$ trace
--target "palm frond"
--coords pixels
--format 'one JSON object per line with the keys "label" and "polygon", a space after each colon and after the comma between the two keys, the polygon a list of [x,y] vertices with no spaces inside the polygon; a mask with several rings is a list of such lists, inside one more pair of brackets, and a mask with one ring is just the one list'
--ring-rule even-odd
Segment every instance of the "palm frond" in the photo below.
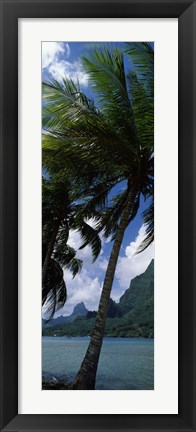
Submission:
{"label": "palm frond", "polygon": [[92,85],[92,90],[96,92],[97,97],[101,110],[108,119],[108,121],[115,129],[128,149],[129,147],[136,148],[138,144],[131,102],[127,89],[123,55],[117,48],[111,50],[105,46],[102,50],[98,49],[93,51],[88,57],[83,58],[83,62],[85,69],[89,75]]}
{"label": "palm frond", "polygon": [[80,233],[81,237],[84,242],[80,248],[78,249],[83,249],[84,247],[88,245],[91,247],[93,258],[93,262],[96,260],[101,250],[101,241],[99,235],[95,229],[83,220],[77,221],[75,221],[75,225]]}
{"label": "palm frond", "polygon": [[82,268],[83,262],[83,261],[77,258],[72,258],[65,266],[66,269],[70,270],[74,278],[76,275],[76,274],[80,272]]}
{"label": "palm frond", "polygon": [[153,102],[154,96],[154,51],[149,42],[127,42],[125,52],[129,58],[133,66],[134,71],[137,76],[137,78],[144,87],[148,98]]}
{"label": "palm frond", "polygon": [[153,199],[148,209],[143,212],[144,222],[146,230],[146,235],[144,239],[140,245],[136,253],[137,254],[143,252],[154,240],[154,201]]}
{"label": "palm frond", "polygon": [[63,278],[63,271],[57,261],[51,258],[49,264],[45,282],[42,288],[42,306],[44,306],[46,317],[48,314],[49,318],[47,319],[51,319],[55,312],[64,306],[67,298],[67,291],[64,279]]}
{"label": "palm frond", "polygon": [[98,231],[98,232],[103,231],[105,238],[112,236],[112,240],[115,238],[116,232],[118,228],[118,224],[121,216],[124,210],[124,208],[127,198],[128,194],[128,190],[126,189],[121,193],[120,193],[113,197],[109,206],[105,210],[101,212],[100,217],[97,223],[96,227]]}
{"label": "palm frond", "polygon": [[137,130],[138,137],[140,144],[140,150],[144,150],[153,151],[154,147],[154,106],[153,99],[151,100],[148,99],[144,85],[139,81],[135,73],[133,73],[128,76],[130,86],[130,90],[132,97],[132,103],[135,122]]}

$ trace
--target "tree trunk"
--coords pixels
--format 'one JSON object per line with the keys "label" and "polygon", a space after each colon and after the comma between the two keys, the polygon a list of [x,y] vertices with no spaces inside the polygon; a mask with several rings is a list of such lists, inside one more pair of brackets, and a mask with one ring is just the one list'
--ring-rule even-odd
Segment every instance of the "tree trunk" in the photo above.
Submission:
{"label": "tree trunk", "polygon": [[70,385],[70,390],[91,390],[95,389],[96,376],[99,358],[103,340],[107,313],[111,291],[120,249],[125,231],[127,227],[130,213],[133,204],[134,196],[132,193],[128,199],[126,206],[122,215],[109,260],[107,269],[104,281],[97,315],[93,332],[87,351],[79,371],[74,380]]}
{"label": "tree trunk", "polygon": [[44,286],[46,279],[48,267],[49,261],[53,252],[54,246],[59,228],[60,224],[60,221],[61,220],[57,219],[54,224],[54,226],[49,244],[47,250],[44,262],[42,269],[42,290],[44,290]]}

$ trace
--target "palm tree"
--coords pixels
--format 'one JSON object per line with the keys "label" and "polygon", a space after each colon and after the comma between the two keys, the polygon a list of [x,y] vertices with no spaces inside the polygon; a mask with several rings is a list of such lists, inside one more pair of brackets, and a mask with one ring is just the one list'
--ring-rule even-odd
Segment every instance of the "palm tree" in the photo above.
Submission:
{"label": "palm tree", "polygon": [[[67,81],[62,85],[55,82],[45,85],[46,97],[49,103],[47,108],[49,115],[45,122],[49,132],[45,141],[45,149],[66,155],[77,155],[81,162],[98,163],[103,171],[103,182],[93,185],[89,192],[90,199],[85,208],[92,207],[92,202],[96,209],[97,187],[101,190],[101,196],[104,203],[112,187],[117,183],[123,180],[124,189],[122,193],[115,197],[113,201],[109,206],[103,207],[102,216],[97,222],[97,231],[104,230],[106,235],[113,234],[113,245],[106,272],[94,329],[86,354],[79,371],[70,387],[72,389],[94,389],[95,385],[97,368],[103,339],[107,312],[116,266],[122,242],[126,229],[138,211],[141,193],[144,197],[153,197],[153,145],[154,141],[153,120],[154,116],[153,99],[153,51],[149,43],[138,44],[126,44],[126,53],[134,66],[134,71],[125,76],[124,55],[117,49],[110,49],[106,46],[94,50],[83,62],[92,82],[92,88],[96,94],[99,109],[92,108],[89,103],[84,103],[82,94],[78,88],[73,96],[73,87],[70,95]],[[152,204],[144,217],[148,227],[147,237],[141,249],[146,248],[153,238],[152,225]]]}

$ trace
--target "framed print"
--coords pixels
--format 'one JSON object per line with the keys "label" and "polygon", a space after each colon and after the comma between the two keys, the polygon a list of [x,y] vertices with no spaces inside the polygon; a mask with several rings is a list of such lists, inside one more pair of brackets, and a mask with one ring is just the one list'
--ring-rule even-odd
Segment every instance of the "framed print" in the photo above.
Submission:
{"label": "framed print", "polygon": [[194,130],[195,110],[195,2],[117,2],[18,2],[1,1],[2,27],[1,63],[2,77],[2,153],[1,296],[1,430],[133,430],[195,431],[194,401],[195,397],[195,270],[195,223]]}
{"label": "framed print", "polygon": [[[76,206],[73,199],[69,205],[70,216],[64,219],[69,221],[69,237],[62,250],[74,253],[74,262],[77,265],[79,259],[82,267],[73,278],[70,271],[70,261],[64,263],[64,280],[67,286],[67,300],[59,310],[56,306],[54,316],[50,304],[58,306],[52,301],[43,300],[42,352],[37,349],[37,340],[41,339],[41,322],[36,318],[36,324],[30,329],[22,323],[33,320],[36,314],[41,290],[39,271],[34,272],[34,267],[40,268],[40,225],[37,218],[36,230],[25,229],[25,221],[32,226],[36,223],[30,220],[36,207],[36,216],[40,214],[41,181],[37,172],[41,172],[40,131],[41,129],[40,94],[40,48],[42,40],[43,105],[42,116],[43,117],[42,159],[43,173],[43,242],[49,250],[45,239],[46,226],[44,221],[51,204],[61,192],[64,198],[64,166],[68,161],[68,171],[72,165],[75,180],[78,173],[82,154],[76,164],[76,154],[69,154],[69,143],[56,138],[47,121],[53,82],[70,102],[76,92],[77,78],[80,81],[80,95],[90,105],[84,107],[91,117],[93,114],[93,127],[85,137],[85,149],[87,149],[89,136],[90,150],[95,139],[94,121],[100,116],[100,103],[93,89],[90,96],[89,72],[82,69],[82,54],[74,59],[74,52],[81,52],[86,55],[101,55],[108,69],[108,58],[114,59],[117,54],[120,62],[124,58],[124,68],[127,76],[129,73],[129,54],[121,53],[128,48],[139,49],[150,57],[149,69],[149,82],[153,86],[154,50],[155,49],[155,75],[157,76],[155,89],[155,158],[156,185],[155,185],[156,242],[155,284],[153,275],[153,244],[137,255],[137,244],[142,243],[142,236],[145,237],[141,216],[147,203],[148,209],[152,199],[147,192],[146,202],[141,195],[138,201],[138,191],[133,205],[140,206],[132,223],[131,222],[122,236],[120,251],[116,268],[109,308],[112,306],[112,312],[109,311],[94,390],[107,390],[107,392],[92,391],[85,393],[84,405],[81,400],[81,392],[50,392],[50,401],[59,399],[54,413],[175,413],[177,410],[177,22],[174,20],[167,24],[167,36],[171,46],[165,45],[164,24],[160,20],[118,20],[118,28],[115,21],[105,19],[100,26],[100,20],[80,20],[19,21],[19,87],[23,95],[19,125],[23,124],[18,133],[26,137],[26,132],[23,133],[23,125],[32,130],[28,146],[25,144],[26,138],[20,141],[20,150],[26,164],[20,164],[20,179],[28,178],[28,189],[27,182],[21,182],[21,192],[25,203],[24,212],[21,209],[22,231],[27,233],[23,235],[21,231],[22,245],[21,253],[28,248],[27,241],[35,251],[32,257],[25,254],[20,261],[24,263],[20,269],[21,286],[18,304],[28,304],[29,295],[25,287],[29,283],[27,275],[31,274],[32,290],[35,291],[26,317],[27,309],[20,307],[20,326],[19,363],[24,365],[20,371],[21,397],[18,400],[22,413],[35,411],[42,415],[46,409],[44,399],[48,397],[46,390],[65,389],[70,387],[79,369],[85,349],[89,345],[96,317],[90,319],[87,311],[97,316],[101,284],[103,287],[105,270],[107,274],[107,263],[110,262],[109,255],[114,251],[109,237],[118,235],[109,230],[110,235],[108,237],[105,226],[100,230],[101,251],[93,262],[91,249],[99,249],[99,236],[96,236],[92,245],[83,247],[84,237],[91,227],[90,234],[94,235],[93,227],[100,224],[99,214],[104,210],[104,215],[110,213],[114,200],[123,199],[122,192],[126,196],[126,179],[124,179],[124,161],[122,167],[123,171],[119,178],[121,151],[123,152],[123,160],[126,153],[127,139],[122,149],[122,141],[115,147],[115,160],[117,160],[117,172],[114,177],[114,166],[111,164],[111,153],[105,153],[107,141],[108,150],[116,144],[114,143],[114,130],[116,126],[108,129],[108,122],[99,117],[104,132],[107,125],[107,135],[97,136],[91,161],[84,175],[84,161],[81,167],[81,177],[76,180],[77,193],[82,178],[82,194],[85,195],[83,202],[80,195],[80,206]],[[171,294],[167,285],[166,274],[160,266],[157,274],[158,263],[164,262],[164,256],[161,255],[167,249],[167,239],[161,236],[161,208],[164,196],[157,193],[161,187],[164,166],[167,165],[167,178],[173,177],[173,183],[167,185],[167,200],[171,212],[166,223],[169,237],[173,237],[173,252],[167,251],[173,289]],[[86,211],[86,187],[83,181],[87,181],[87,195],[90,190],[100,201],[100,191],[105,194],[105,187],[108,191],[107,202],[105,198],[92,212],[90,218],[81,219],[81,213],[72,217],[73,211]],[[147,129],[150,126],[149,139],[150,147],[154,145],[153,94],[150,93],[149,109],[142,108],[142,125],[144,113],[147,112],[148,120],[146,120]],[[135,288],[137,300],[133,298],[134,284],[137,285],[137,276],[149,281],[146,287],[146,294],[140,295],[142,299],[142,311],[139,305],[139,293],[145,288],[141,280],[141,288]],[[96,153],[100,145],[104,154],[101,162],[102,167],[107,166],[107,182],[100,179],[100,159]],[[170,345],[170,359],[168,368],[168,384],[164,376],[165,364],[161,360]],[[69,75],[69,70],[74,81],[67,80],[64,85],[56,75],[59,69],[66,68],[64,74]],[[54,163],[57,164],[58,151],[56,147],[60,143],[60,150],[63,149],[60,161],[65,157],[62,174],[60,166],[53,172]],[[153,191],[153,155],[147,152],[150,172],[150,190]],[[164,143],[165,122],[167,123],[173,143],[171,151],[168,143]],[[163,98],[165,79],[171,96],[170,108]],[[27,113],[26,107],[29,106],[33,113],[33,124],[31,126],[29,118],[23,118],[22,112]],[[77,138],[79,121],[77,113],[76,131],[77,141],[84,138],[86,126],[80,125],[83,137]],[[81,391],[89,384],[89,374],[80,380]],[[112,101],[113,91],[120,91],[113,86],[116,81],[113,74],[110,83],[112,90],[108,96]],[[27,95],[25,80],[31,80],[33,92],[31,97],[30,90]],[[128,302],[135,304],[140,311],[130,313]],[[169,79],[163,67],[167,60],[170,65]],[[58,230],[64,236],[67,230],[67,221]],[[87,315],[75,320],[77,309]],[[71,110],[84,105],[74,100]],[[121,126],[124,117],[120,119],[118,106],[117,111],[117,123]],[[167,337],[167,347],[164,347],[165,334],[171,335],[171,326],[173,338]],[[127,97],[123,100],[123,112],[127,111]],[[43,391],[40,393],[40,376],[43,376]],[[113,366],[109,363],[115,352],[116,361]],[[77,42],[81,30],[83,32],[83,42]],[[50,179],[55,176],[55,194]],[[119,391],[124,402],[118,406]],[[119,373],[123,361],[126,373]],[[169,151],[170,161],[162,162]],[[72,196],[74,191],[73,181],[69,187]],[[50,356],[55,347],[56,367],[54,365],[54,355]],[[69,108],[63,106],[63,117]],[[40,358],[42,358],[42,371],[34,368],[41,366]],[[105,77],[107,87],[111,75]],[[72,124],[72,134],[75,134],[75,124]],[[164,318],[164,310],[167,309],[167,321]],[[154,310],[155,310],[155,338],[154,337]],[[168,396],[167,385],[170,385],[170,396]],[[124,43],[124,40],[141,41]],[[163,114],[158,110],[167,107]],[[143,45],[142,40],[152,41]],[[56,146],[52,155],[51,145]],[[55,58],[51,61],[51,49]],[[55,95],[55,110],[58,103]],[[52,175],[48,178],[48,174],[52,168]],[[29,381],[29,386],[25,389],[25,383]],[[112,403],[106,403],[109,396]],[[72,397],[77,403],[70,403]],[[170,296],[170,306],[166,300]],[[56,77],[56,81],[47,81]],[[123,309],[123,303],[126,302],[126,308]],[[29,366],[32,372],[29,378]],[[75,220],[80,221],[76,227]],[[60,361],[57,351],[59,349]],[[36,408],[34,405],[35,400],[37,404]],[[74,354],[77,351],[77,359]],[[154,285],[155,285],[155,296],[154,296]]]}

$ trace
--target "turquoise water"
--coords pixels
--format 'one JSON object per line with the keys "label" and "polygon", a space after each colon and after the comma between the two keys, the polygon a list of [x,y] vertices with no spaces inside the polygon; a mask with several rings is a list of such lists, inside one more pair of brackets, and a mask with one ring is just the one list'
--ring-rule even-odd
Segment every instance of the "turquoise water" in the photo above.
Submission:
{"label": "turquoise water", "polygon": [[[154,339],[132,338],[104,338],[97,374],[96,387],[97,390],[152,390],[154,387]],[[75,337],[71,338],[65,337],[42,337],[42,364],[43,376],[53,376],[57,378],[63,377],[68,380],[72,380],[79,368],[85,354],[89,341],[89,337]]]}

